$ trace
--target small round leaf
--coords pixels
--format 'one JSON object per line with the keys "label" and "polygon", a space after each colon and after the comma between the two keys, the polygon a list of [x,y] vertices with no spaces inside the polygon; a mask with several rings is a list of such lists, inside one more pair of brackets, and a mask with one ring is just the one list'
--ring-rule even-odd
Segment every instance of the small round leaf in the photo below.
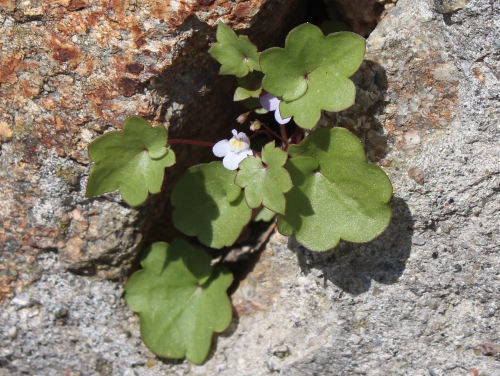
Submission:
{"label": "small round leaf", "polygon": [[129,205],[134,206],[141,204],[147,199],[148,193],[159,193],[164,175],[164,168],[175,164],[175,153],[167,147],[167,130],[163,127],[152,127],[148,121],[134,115],[124,122],[123,131],[113,131],[103,135],[89,145],[89,155],[95,163],[90,172],[86,193],[86,197],[91,197],[118,189],[123,198]]}
{"label": "small round leaf", "polygon": [[259,54],[255,45],[249,40],[247,36],[237,36],[232,29],[223,23],[219,21],[216,35],[217,41],[208,52],[222,65],[219,74],[224,75],[234,75],[238,77],[243,77],[255,70],[260,71],[259,58]]}
{"label": "small round leaf", "polygon": [[225,269],[211,266],[209,256],[204,250],[194,247],[182,239],[176,239],[171,243],[154,243],[147,251],[141,262],[143,269],[134,273],[125,285],[125,299],[133,311],[139,313],[142,338],[147,347],[158,356],[170,358],[186,358],[192,362],[199,364],[205,359],[209,351],[213,333],[225,330],[230,323],[232,315],[231,304],[226,292],[232,281],[232,275]]}
{"label": "small round leaf", "polygon": [[[262,150],[262,158],[249,156],[239,164],[240,169],[236,175],[235,184],[245,189],[245,198],[247,203],[250,208],[256,208],[262,205],[275,212],[284,214],[286,205],[284,192],[288,192],[292,187],[290,176],[284,167],[287,157],[287,153],[276,147],[274,141],[264,146]],[[266,165],[264,167],[263,161]]]}
{"label": "small round leaf", "polygon": [[[271,48],[261,53],[260,63],[265,76],[262,83],[264,90],[282,99],[287,102],[297,100],[308,91],[309,83],[309,77],[313,71],[324,66],[332,67],[335,73],[347,78],[354,74],[361,64],[364,56],[366,45],[364,38],[356,34],[348,32],[340,32],[324,36],[321,30],[316,26],[306,23],[295,28],[287,36],[284,48]],[[328,81],[323,85],[329,85]]]}
{"label": "small round leaf", "polygon": [[278,228],[283,235],[294,235],[299,242],[312,250],[321,251],[331,249],[342,239],[356,243],[367,242],[375,238],[388,226],[392,213],[388,203],[392,195],[392,185],[382,169],[375,165],[367,162],[361,143],[357,137],[345,129],[341,128],[328,129],[322,128],[310,134],[300,145],[291,145],[288,150],[292,158],[287,162],[286,167],[290,174],[294,187],[285,195],[287,203],[285,214],[278,217]]}
{"label": "small round leaf", "polygon": [[241,101],[251,97],[254,98],[259,98],[262,91],[262,81],[263,75],[260,71],[255,71],[247,75],[247,76],[237,79],[239,87],[236,90],[233,99],[235,101]]}
{"label": "small round leaf", "polygon": [[255,217],[254,217],[253,221],[256,222],[260,221],[267,222],[271,221],[276,215],[276,213],[263,206],[259,211]]}
{"label": "small round leaf", "polygon": [[339,74],[333,66],[323,66],[313,71],[309,76],[309,84],[307,92],[303,96],[296,100],[289,102],[280,102],[280,113],[283,118],[293,117],[296,124],[305,129],[312,129],[320,118],[321,114],[321,110],[325,110],[335,112],[343,110],[349,107],[354,103],[356,90],[355,86],[351,80]]}

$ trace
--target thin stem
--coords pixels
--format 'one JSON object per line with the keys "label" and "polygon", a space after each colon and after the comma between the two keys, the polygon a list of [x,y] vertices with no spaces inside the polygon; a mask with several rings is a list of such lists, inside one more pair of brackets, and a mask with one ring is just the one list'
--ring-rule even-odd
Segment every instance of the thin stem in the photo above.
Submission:
{"label": "thin stem", "polygon": [[216,144],[215,143],[202,141],[195,140],[179,139],[178,139],[172,139],[168,140],[169,145],[170,144],[187,144],[201,146],[212,147]]}
{"label": "thin stem", "polygon": [[296,127],[295,131],[294,132],[291,137],[291,142],[295,144],[299,144],[301,140],[303,134],[303,130],[299,127]]}
{"label": "thin stem", "polygon": [[288,142],[275,132],[264,123],[261,123],[266,129],[278,139],[282,141],[286,146],[288,146]]}
{"label": "thin stem", "polygon": [[252,139],[258,136],[259,135],[264,134],[268,136],[271,141],[273,140],[273,138],[271,134],[266,130],[259,130],[248,138]]}
{"label": "thin stem", "polygon": [[[286,140],[288,141],[288,136],[286,130],[286,126],[284,124],[280,124],[280,129],[281,137]],[[287,141],[286,146],[288,146],[288,142]]]}

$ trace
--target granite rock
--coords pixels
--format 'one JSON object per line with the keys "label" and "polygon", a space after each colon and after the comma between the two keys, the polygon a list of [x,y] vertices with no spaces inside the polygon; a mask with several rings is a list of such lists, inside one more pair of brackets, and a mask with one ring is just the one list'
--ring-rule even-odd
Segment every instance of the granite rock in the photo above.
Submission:
{"label": "granite rock", "polygon": [[[228,330],[215,338],[211,354],[204,365],[195,366],[185,361],[160,360],[146,350],[139,337],[138,321],[121,300],[121,285],[89,276],[78,276],[64,271],[65,255],[48,252],[37,254],[39,280],[2,305],[0,316],[0,375],[36,374],[189,375],[371,375],[500,375],[499,345],[500,265],[499,167],[498,163],[500,128],[500,5],[496,2],[473,0],[443,13],[443,2],[431,0],[399,0],[369,37],[366,61],[354,78],[358,88],[356,104],[350,109],[336,114],[325,114],[318,126],[344,125],[361,137],[370,159],[384,167],[394,185],[393,219],[387,231],[370,243],[357,245],[342,243],[331,252],[313,253],[291,239],[275,234],[261,256],[261,260],[233,294],[234,318]],[[17,245],[11,241],[6,249],[16,249]]]}

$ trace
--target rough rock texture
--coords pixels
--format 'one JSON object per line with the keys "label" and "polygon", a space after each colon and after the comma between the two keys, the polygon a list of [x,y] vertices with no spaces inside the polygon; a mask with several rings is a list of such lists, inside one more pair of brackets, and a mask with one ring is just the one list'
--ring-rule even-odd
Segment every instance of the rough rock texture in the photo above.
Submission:
{"label": "rough rock texture", "polygon": [[[157,125],[169,127],[171,137],[196,138],[202,133],[205,140],[218,140],[237,115],[230,99],[235,80],[231,77],[218,77],[218,63],[206,53],[214,38],[216,22],[224,21],[236,29],[244,29],[262,49],[276,42],[286,30],[288,22],[298,22],[289,14],[296,14],[300,1],[269,0],[225,1],[128,0],[124,1],[84,0],[24,1],[1,0],[0,8],[0,298],[11,295],[13,286],[25,285],[39,276],[40,269],[36,264],[36,255],[41,251],[58,251],[68,269],[117,279],[126,273],[140,245],[142,235],[148,238],[167,197],[156,197],[144,207],[134,211],[113,194],[90,200],[83,197],[89,169],[88,144],[105,131],[121,128],[123,121],[130,115],[143,116]],[[169,181],[179,177],[187,163],[194,164],[207,157],[208,152],[184,148],[176,148],[183,163],[167,171],[167,195]],[[271,13],[277,15],[271,25],[265,22]]]}
{"label": "rough rock texture", "polygon": [[474,0],[399,0],[369,38],[366,62],[354,79],[359,87],[356,105],[346,112],[325,115],[321,125],[343,124],[361,136],[371,159],[383,165],[394,185],[394,219],[384,235],[365,245],[342,244],[332,252],[314,253],[276,234],[255,268],[233,296],[236,317],[228,331],[218,336],[207,363],[198,367],[185,362],[161,361],[145,349],[138,336],[138,320],[123,304],[120,285],[61,271],[65,255],[39,253],[40,280],[2,306],[0,317],[0,375],[54,375],[79,373],[83,375],[265,375],[275,373],[286,375],[399,375],[424,376],[475,375],[494,376],[500,374],[500,278],[499,155],[500,123],[500,4],[494,1]]}

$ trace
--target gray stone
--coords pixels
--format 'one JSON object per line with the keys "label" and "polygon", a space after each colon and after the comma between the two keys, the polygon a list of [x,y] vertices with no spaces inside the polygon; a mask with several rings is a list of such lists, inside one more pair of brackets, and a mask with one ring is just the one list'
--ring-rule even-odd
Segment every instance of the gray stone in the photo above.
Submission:
{"label": "gray stone", "polygon": [[19,308],[24,308],[29,306],[32,305],[32,302],[31,302],[29,297],[24,295],[19,295],[21,296],[17,296],[11,300],[11,304]]}
{"label": "gray stone", "polygon": [[424,238],[416,236],[413,236],[412,239],[412,244],[421,246],[424,245],[425,245],[426,241]]}
{"label": "gray stone", "polygon": [[362,337],[359,336],[355,334],[353,334],[349,337],[349,341],[353,344],[356,345],[360,344],[361,340],[362,342]]}
{"label": "gray stone", "polygon": [[469,0],[435,0],[435,2],[436,10],[440,13],[446,14],[450,14],[464,8]]}
{"label": "gray stone", "polygon": [[7,335],[11,338],[13,339],[16,338],[18,332],[16,327],[14,326],[7,329]]}
{"label": "gray stone", "polygon": [[[434,0],[400,0],[370,35],[365,64],[353,78],[358,88],[356,105],[338,114],[325,114],[319,125],[344,125],[360,136],[370,159],[384,167],[394,185],[393,220],[384,234],[368,244],[340,244],[334,251],[313,253],[291,239],[275,234],[258,263],[232,297],[236,316],[227,331],[217,336],[211,353],[205,364],[197,366],[185,361],[162,361],[149,352],[138,337],[139,321],[121,299],[122,284],[64,272],[60,255],[52,251],[36,255],[42,270],[40,280],[15,297],[38,303],[20,308],[7,302],[2,305],[0,328],[18,327],[15,339],[0,331],[0,372],[18,376],[23,372],[39,375],[58,375],[64,373],[96,374],[97,358],[117,375],[133,372],[140,375],[267,375],[278,372],[284,375],[444,375],[500,375],[499,345],[500,241],[499,153],[500,123],[500,9],[495,1],[472,0],[452,13],[439,13]],[[407,174],[414,165],[426,172],[421,185]],[[425,244],[417,246],[411,242],[414,235],[426,239]],[[56,319],[56,312],[64,307],[68,313]],[[438,249],[438,257],[431,256]]]}

